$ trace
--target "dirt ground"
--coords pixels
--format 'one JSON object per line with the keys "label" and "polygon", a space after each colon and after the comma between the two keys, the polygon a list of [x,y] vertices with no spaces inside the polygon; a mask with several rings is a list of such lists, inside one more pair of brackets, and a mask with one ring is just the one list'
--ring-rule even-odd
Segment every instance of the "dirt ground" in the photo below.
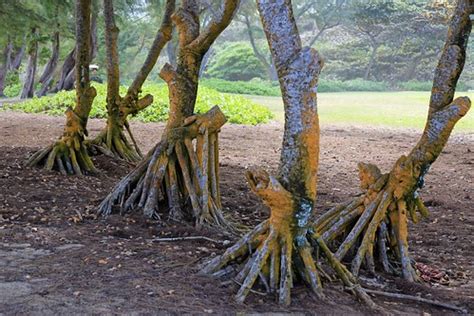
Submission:
{"label": "dirt ground", "polygon": [[[282,312],[309,314],[365,314],[370,313],[337,283],[325,284],[326,301],[317,300],[304,285],[297,285],[293,290],[292,305],[288,308],[277,306],[274,297],[252,293],[244,305],[234,303],[235,284],[196,275],[197,264],[209,257],[225,250],[223,244],[204,241],[152,242],[152,238],[201,235],[220,240],[233,239],[210,230],[198,231],[181,223],[146,221],[138,214],[126,217],[115,215],[105,218],[95,218],[96,207],[113,186],[133,166],[101,157],[95,158],[95,163],[102,171],[98,176],[64,177],[57,174],[23,167],[24,159],[35,150],[55,140],[62,131],[63,118],[7,112],[0,112],[0,314],[30,314],[111,313],[144,314],[167,313],[220,314]],[[367,280],[385,290],[396,291],[452,303],[474,311],[474,236],[474,134],[457,134],[452,136],[444,152],[430,170],[421,194],[432,213],[430,219],[410,227],[411,251],[416,261],[439,273],[438,280],[417,284],[408,284],[395,278]],[[358,161],[373,162],[386,171],[402,153],[407,153],[417,140],[420,132],[366,127],[328,126],[322,125],[318,212],[323,212],[336,203],[344,201],[359,192],[356,167]],[[231,218],[253,225],[267,216],[267,211],[247,187],[244,176],[244,169],[256,165],[272,170],[277,167],[283,126],[279,122],[258,126],[225,125],[221,134],[221,186],[225,211]],[[424,304],[376,297],[376,302],[396,314],[449,314],[453,312]],[[135,123],[131,125],[145,152],[159,139],[163,124]],[[89,133],[95,135],[104,124],[99,120],[90,120]]]}

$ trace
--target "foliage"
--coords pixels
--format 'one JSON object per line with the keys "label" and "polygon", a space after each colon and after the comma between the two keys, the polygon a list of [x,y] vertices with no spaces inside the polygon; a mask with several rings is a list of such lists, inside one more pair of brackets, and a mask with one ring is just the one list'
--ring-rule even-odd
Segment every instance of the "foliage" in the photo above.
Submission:
{"label": "foliage", "polygon": [[[407,91],[431,91],[433,85],[432,81],[421,81],[411,80],[413,81],[404,82],[400,83],[400,87],[399,85],[400,90]],[[458,82],[456,90],[459,91],[464,91],[468,90],[468,89],[467,85],[462,82]]]}
{"label": "foliage", "polygon": [[253,78],[264,78],[266,71],[264,67],[261,63],[255,56],[251,46],[245,43],[239,42],[230,44],[218,51],[211,59],[207,69],[206,74],[209,77],[235,81],[240,80],[249,80]]}
{"label": "foliage", "polygon": [[22,89],[22,84],[20,83],[15,83],[5,87],[4,92],[5,96],[9,98],[17,97],[20,93]]}
{"label": "foliage", "polygon": [[[202,114],[215,105],[219,105],[224,113],[227,117],[230,123],[243,124],[257,124],[267,122],[274,117],[269,110],[265,107],[255,103],[241,96],[222,94],[213,89],[200,86],[195,111]],[[34,98],[27,101],[6,106],[6,108],[30,113],[45,113],[51,115],[63,115],[68,106],[74,106],[75,100],[75,91],[61,91],[56,94],[39,98]],[[149,85],[145,85],[142,90],[143,94],[151,94],[155,97],[153,104],[136,115],[135,119],[145,122],[150,122],[165,121],[168,117],[168,91],[166,86],[162,84],[153,84]],[[90,118],[103,118],[107,117],[106,106],[106,85],[95,83],[93,84],[97,91],[97,96],[94,100],[90,114]],[[126,92],[126,87],[122,86],[120,91],[123,96]]]}

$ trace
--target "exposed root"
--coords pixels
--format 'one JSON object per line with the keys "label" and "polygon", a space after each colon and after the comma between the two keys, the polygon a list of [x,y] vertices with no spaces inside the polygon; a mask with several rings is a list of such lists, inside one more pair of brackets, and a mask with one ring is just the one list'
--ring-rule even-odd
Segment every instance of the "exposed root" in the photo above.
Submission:
{"label": "exposed root", "polygon": [[[25,165],[32,167],[37,166],[43,167],[47,170],[56,170],[65,175],[79,175],[95,173],[98,172],[92,161],[84,144],[84,139],[87,134],[83,120],[70,108],[66,112],[67,121],[63,136],[53,144],[45,148],[38,151],[29,158]],[[95,97],[95,89],[94,94]]]}
{"label": "exposed root", "polygon": [[[113,157],[125,160],[132,163],[140,161],[143,157],[141,152],[135,140],[127,122],[122,127],[117,123],[108,123],[106,128],[92,141],[88,144],[90,151],[94,154],[103,154],[107,156]],[[131,141],[128,140],[123,128],[126,127]]]}
{"label": "exposed root", "polygon": [[430,166],[440,154],[455,124],[469,110],[470,102],[467,98],[458,98],[449,105],[430,116],[423,135],[418,143],[409,155],[400,157],[389,174],[382,174],[375,165],[359,163],[359,172],[361,187],[365,192],[362,196],[347,204],[334,208],[316,220],[313,224],[315,235],[320,234],[325,243],[332,242],[338,246],[335,256],[338,260],[348,259],[352,260],[351,270],[354,275],[358,275],[363,263],[367,270],[372,273],[379,267],[388,273],[394,273],[401,274],[407,281],[416,281],[418,277],[413,266],[408,249],[408,219],[417,223],[421,217],[429,217],[429,212],[417,192],[423,187],[424,177]]}
{"label": "exposed root", "polygon": [[[219,226],[230,227],[223,215],[218,186],[218,150],[217,135],[222,125],[226,122],[226,118],[217,106],[203,115],[196,115],[187,119],[181,127],[166,131],[161,141],[155,146],[135,169],[116,185],[112,192],[108,195],[100,205],[99,211],[103,216],[111,213],[115,205],[119,206],[121,213],[141,209],[146,217],[158,217],[160,207],[166,207],[162,202],[167,202],[167,207],[170,218],[178,220],[188,217],[194,219],[196,225],[200,226],[205,224]],[[184,206],[189,199],[191,212],[186,213]]]}
{"label": "exposed root", "polygon": [[277,294],[279,303],[289,305],[291,301],[291,289],[295,281],[302,280],[310,286],[314,294],[320,299],[324,299],[320,275],[322,270],[313,253],[316,249],[322,253],[338,278],[362,301],[374,309],[376,306],[360,286],[350,272],[336,258],[326,245],[322,238],[308,229],[308,219],[311,214],[312,206],[305,201],[296,199],[290,192],[286,191],[278,181],[264,171],[258,170],[247,172],[247,179],[253,191],[262,198],[265,204],[270,207],[271,212],[270,219],[263,222],[246,234],[235,244],[220,255],[207,262],[201,269],[202,273],[217,276],[225,275],[232,271],[229,266],[236,265],[240,266],[234,280],[241,285],[236,297],[237,302],[243,302],[258,279],[268,293]]}

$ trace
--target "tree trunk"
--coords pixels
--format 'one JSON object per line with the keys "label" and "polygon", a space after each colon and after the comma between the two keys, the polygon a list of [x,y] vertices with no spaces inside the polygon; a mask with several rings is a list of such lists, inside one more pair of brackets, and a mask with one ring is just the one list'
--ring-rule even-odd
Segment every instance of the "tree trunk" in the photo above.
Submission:
{"label": "tree trunk", "polygon": [[[92,143],[92,148],[95,152],[99,152],[133,162],[139,161],[142,157],[141,153],[134,139],[129,127],[127,119],[129,114],[135,114],[153,103],[153,97],[149,95],[139,98],[142,86],[155,64],[163,47],[171,38],[172,27],[171,16],[174,11],[175,5],[175,0],[168,0],[162,24],[158,31],[145,61],[123,99],[119,93],[119,59],[117,47],[117,40],[119,31],[115,24],[114,19],[113,3],[109,0],[104,0],[104,10],[106,29],[107,71],[108,75],[107,92],[107,109],[108,113],[107,126]],[[128,131],[131,141],[128,140],[124,132],[124,127]]]}
{"label": "tree trunk", "polygon": [[39,97],[46,95],[53,77],[55,71],[58,64],[59,56],[60,42],[60,38],[59,31],[56,31],[53,36],[52,47],[52,52],[51,57],[44,69],[43,73],[38,81],[43,84],[37,94],[38,98]]}
{"label": "tree trunk", "polygon": [[[426,173],[441,153],[455,125],[469,110],[471,103],[467,97],[461,97],[453,100],[457,81],[463,69],[466,54],[467,40],[471,31],[470,14],[474,13],[473,7],[469,7],[468,0],[459,0],[450,23],[446,43],[435,73],[427,122],[421,138],[409,154],[399,158],[389,173],[383,174],[375,165],[359,163],[359,173],[361,184],[364,194],[350,203],[336,208],[321,216],[314,224],[314,231],[320,234],[325,241],[339,241],[339,246],[335,254],[338,259],[352,258],[352,273],[358,274],[362,264],[373,274],[377,268],[389,273],[401,274],[403,278],[409,281],[416,281],[417,277],[408,252],[408,235],[407,222],[409,218],[416,224],[419,219],[419,214],[426,218],[430,213],[419,196],[419,191],[423,186]],[[355,250],[355,254],[349,250]]]}
{"label": "tree trunk", "polygon": [[76,80],[76,104],[74,109],[69,108],[66,112],[66,124],[63,135],[58,141],[34,154],[27,162],[28,166],[42,165],[48,170],[59,170],[63,175],[70,174],[81,175],[85,173],[94,173],[96,170],[84,144],[84,139],[87,135],[87,122],[92,103],[96,95],[96,91],[94,87],[90,86],[89,71],[89,66],[91,54],[90,50],[91,14],[91,0],[76,0],[76,57],[75,66],[76,72],[75,76]]}
{"label": "tree trunk", "polygon": [[[60,77],[57,83],[49,92],[55,93],[59,91],[64,90],[68,91],[74,89],[75,76],[76,72],[75,67],[75,62],[76,46],[71,51],[66,57],[60,72]],[[90,51],[90,61],[94,60],[97,54],[98,49],[97,38],[97,14],[93,11],[91,21],[90,43],[89,47]]]}
{"label": "tree trunk", "polygon": [[[170,108],[168,121],[161,140],[132,172],[119,182],[113,190],[100,205],[100,213],[104,215],[110,214],[113,206],[118,204],[122,212],[139,209],[148,217],[159,217],[159,209],[167,202],[168,216],[177,219],[193,219],[197,226],[207,223],[213,225],[227,225],[221,211],[219,188],[218,155],[218,144],[217,135],[226,118],[217,106],[202,115],[194,115],[194,108],[196,100],[200,65],[204,56],[216,38],[229,24],[238,5],[237,0],[226,0],[220,14],[214,18],[204,30],[200,31],[199,24],[198,4],[196,0],[183,0],[180,8],[173,14],[172,18],[178,30],[179,40],[177,67],[166,64],[159,75],[168,83]],[[190,207],[185,206],[190,201]]]}
{"label": "tree trunk", "polygon": [[13,59],[12,58],[11,66],[10,70],[16,71],[20,68],[21,64],[26,48],[26,43],[24,43],[20,48]]}
{"label": "tree trunk", "polygon": [[248,16],[245,16],[245,22],[250,43],[253,50],[254,54],[259,60],[265,68],[267,72],[267,76],[271,81],[275,81],[278,80],[278,75],[275,67],[270,57],[270,62],[268,62],[266,56],[265,57],[263,53],[261,53],[256,44],[253,33],[251,28],[251,24],[249,19]]}
{"label": "tree trunk", "polygon": [[173,38],[175,38],[174,34],[171,39],[168,43],[166,47],[167,57],[168,55],[168,61],[170,65],[174,68],[178,67],[177,66],[177,56],[176,52],[177,50],[177,46]]}
{"label": "tree trunk", "polygon": [[237,302],[243,302],[258,279],[266,288],[267,292],[277,294],[279,303],[289,305],[291,300],[290,291],[297,277],[308,283],[319,299],[323,297],[318,264],[313,253],[313,247],[318,247],[346,286],[352,288],[359,298],[372,307],[376,306],[358,284],[355,279],[333,255],[322,240],[312,236],[310,217],[313,213],[317,190],[317,177],[319,153],[319,123],[316,104],[318,79],[323,63],[315,49],[302,46],[290,0],[272,2],[264,0],[257,0],[257,5],[269,46],[278,74],[285,111],[285,126],[278,177],[274,177],[262,170],[247,171],[247,179],[253,192],[257,194],[270,209],[270,218],[256,227],[222,255],[215,258],[205,265],[202,272],[209,274],[226,274],[225,266],[239,262],[245,262],[235,279],[241,286],[236,296]]}
{"label": "tree trunk", "polygon": [[378,44],[374,44],[373,46],[372,44],[372,51],[370,57],[369,62],[365,70],[364,75],[364,80],[369,80],[369,77],[371,73],[373,66],[374,66],[377,53],[379,46]]}
{"label": "tree trunk", "polygon": [[26,71],[26,77],[25,81],[20,97],[21,99],[30,98],[34,97],[34,85],[37,67],[38,44],[37,33],[37,28],[33,27],[31,30],[31,35],[32,37],[29,44],[28,55],[29,55],[27,68]]}
{"label": "tree trunk", "polygon": [[9,68],[11,55],[11,51],[12,47],[10,39],[9,38],[6,44],[2,55],[0,71],[0,97],[5,97],[4,92],[6,79]]}

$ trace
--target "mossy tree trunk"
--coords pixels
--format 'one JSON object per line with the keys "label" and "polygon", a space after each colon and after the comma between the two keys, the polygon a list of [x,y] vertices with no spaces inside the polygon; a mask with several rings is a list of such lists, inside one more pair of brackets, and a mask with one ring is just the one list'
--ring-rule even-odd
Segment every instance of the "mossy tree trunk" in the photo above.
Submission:
{"label": "mossy tree trunk", "polygon": [[[128,90],[126,95],[122,98],[119,93],[120,83],[119,57],[118,52],[117,41],[119,30],[114,21],[114,14],[113,1],[108,0],[104,0],[104,13],[106,30],[107,70],[107,109],[108,115],[106,128],[100,133],[96,139],[92,141],[92,149],[96,151],[132,162],[136,162],[140,160],[142,156],[129,127],[127,119],[129,115],[133,115],[153,103],[153,96],[149,95],[139,98],[139,95],[143,84],[156,63],[161,51],[165,45],[171,38],[172,28],[171,16],[175,9],[175,0],[167,0],[162,23],[158,31],[145,61]],[[125,130],[126,128],[130,137],[130,141],[126,138]]]}
{"label": "mossy tree trunk", "polygon": [[362,289],[348,270],[336,259],[321,238],[313,239],[310,218],[313,213],[317,190],[317,177],[319,153],[319,121],[317,111],[317,93],[318,79],[323,63],[316,50],[302,45],[294,17],[290,0],[272,2],[263,0],[257,0],[258,8],[275,66],[277,70],[285,109],[285,127],[278,176],[274,177],[262,170],[247,171],[247,178],[252,191],[256,193],[270,209],[270,218],[252,230],[224,253],[204,265],[202,272],[207,274],[222,275],[233,270],[232,265],[241,265],[235,278],[241,286],[236,296],[237,301],[243,302],[258,279],[268,292],[278,294],[278,301],[282,304],[289,305],[291,300],[291,288],[298,279],[307,283],[319,299],[323,297],[320,275],[323,270],[316,261],[314,249],[318,248],[326,257],[328,262],[345,285],[351,288],[360,299],[371,306],[375,306],[369,297]]}
{"label": "mossy tree trunk", "polygon": [[42,165],[48,170],[54,169],[59,171],[63,174],[80,174],[97,172],[84,144],[84,140],[87,135],[87,131],[86,127],[93,100],[96,95],[96,89],[90,86],[89,71],[90,55],[91,5],[91,0],[76,0],[76,57],[75,68],[76,72],[75,76],[76,80],[76,104],[74,109],[69,108],[66,112],[66,125],[63,134],[58,141],[34,154],[28,161],[28,166]]}
{"label": "mossy tree trunk", "polygon": [[115,206],[122,212],[138,209],[143,211],[144,215],[150,217],[158,217],[160,208],[165,208],[169,218],[193,220],[198,227],[203,224],[218,225],[227,225],[221,211],[219,187],[218,152],[218,132],[227,119],[217,106],[202,115],[194,115],[194,108],[197,96],[199,71],[203,57],[219,34],[228,26],[238,6],[238,0],[224,0],[221,10],[204,29],[200,31],[198,3],[196,0],[183,0],[180,6],[172,16],[178,35],[177,67],[166,64],[159,74],[168,83],[170,108],[168,121],[160,142],[148,154],[133,171],[117,184],[112,191],[100,205],[100,213],[104,215],[110,214]]}
{"label": "mossy tree trunk", "polygon": [[323,241],[330,242],[335,241],[337,246],[336,259],[352,259],[352,273],[358,274],[363,263],[372,274],[379,270],[391,273],[400,273],[407,281],[414,281],[418,279],[408,252],[408,219],[417,224],[420,214],[423,218],[428,216],[428,210],[424,205],[418,193],[423,186],[425,175],[441,153],[455,125],[469,110],[471,103],[467,97],[454,98],[456,85],[464,66],[468,38],[472,27],[470,17],[474,12],[474,7],[469,5],[470,0],[459,0],[450,23],[446,42],[435,73],[426,126],[420,139],[410,153],[399,158],[389,173],[382,174],[378,167],[370,164],[359,163],[359,174],[364,195],[345,205],[337,207],[320,217],[314,224],[314,231],[322,235]]}

